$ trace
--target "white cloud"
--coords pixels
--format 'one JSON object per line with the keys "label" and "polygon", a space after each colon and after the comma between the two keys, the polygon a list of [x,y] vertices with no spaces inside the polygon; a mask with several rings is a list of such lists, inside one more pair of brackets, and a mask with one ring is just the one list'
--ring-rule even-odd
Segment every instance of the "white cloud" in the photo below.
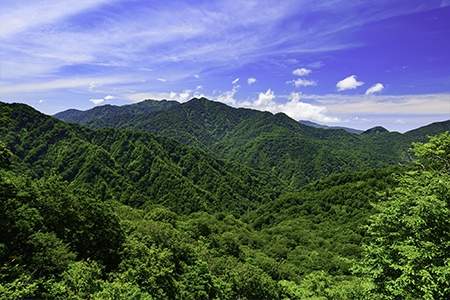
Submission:
{"label": "white cloud", "polygon": [[193,77],[197,79],[201,78],[200,77],[198,74],[194,74]]}
{"label": "white cloud", "polygon": [[261,92],[260,94],[259,92],[258,99],[252,104],[256,107],[259,107],[266,108],[272,104],[274,99],[275,99],[275,95],[274,92],[270,89],[268,89],[265,93]]}
{"label": "white cloud", "polygon": [[295,69],[292,73],[293,75],[298,76],[305,76],[309,75],[312,71],[312,70],[305,68],[299,68]]}
{"label": "white cloud", "polygon": [[163,82],[167,82],[167,79],[163,78],[157,78],[158,81]]}
{"label": "white cloud", "polygon": [[111,100],[116,99],[116,97],[111,95],[108,95],[102,98],[92,98],[88,100],[93,103],[95,104],[93,105],[99,105],[107,101]]}
{"label": "white cloud", "polygon": [[238,83],[240,79],[241,78],[237,78],[233,80],[232,83],[234,85]]}
{"label": "white cloud", "polygon": [[289,96],[289,100],[284,103],[279,103],[275,101],[276,97],[275,93],[270,88],[265,92],[260,92],[256,101],[245,101],[237,104],[237,106],[255,109],[263,111],[268,111],[274,113],[284,113],[292,118],[296,120],[305,119],[311,120],[323,123],[329,123],[338,122],[339,118],[328,116],[327,113],[327,108],[323,106],[319,106],[307,103],[301,101],[301,97],[300,93],[293,93]]}
{"label": "white cloud", "polygon": [[98,99],[90,99],[89,101],[93,103],[94,105],[98,105],[102,104],[105,100],[102,98]]}
{"label": "white cloud", "polygon": [[340,81],[336,84],[338,91],[342,91],[351,89],[355,89],[360,86],[364,84],[364,82],[360,81],[358,81],[356,75],[352,75]]}
{"label": "white cloud", "polygon": [[298,78],[298,79],[286,82],[293,84],[296,88],[301,87],[316,86],[317,84],[317,82],[313,80],[308,80],[300,78]]}
{"label": "white cloud", "polygon": [[247,81],[248,85],[251,85],[257,82],[257,79],[252,77],[248,78]]}
{"label": "white cloud", "polygon": [[366,90],[365,95],[369,95],[381,92],[384,88],[384,85],[381,83],[376,83],[376,84],[372,86],[368,89]]}
{"label": "white cloud", "polygon": [[237,99],[236,101],[235,96],[239,88],[239,85],[233,85],[231,90],[225,92],[220,94],[216,98],[217,101],[233,106],[235,106],[237,103]]}

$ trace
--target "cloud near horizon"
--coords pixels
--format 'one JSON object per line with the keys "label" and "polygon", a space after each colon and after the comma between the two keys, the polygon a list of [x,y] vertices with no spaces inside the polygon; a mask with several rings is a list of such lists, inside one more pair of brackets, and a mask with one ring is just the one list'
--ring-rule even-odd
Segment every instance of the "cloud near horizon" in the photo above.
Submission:
{"label": "cloud near horizon", "polygon": [[384,85],[381,83],[377,83],[375,84],[368,89],[366,90],[365,95],[369,95],[381,92],[384,88]]}

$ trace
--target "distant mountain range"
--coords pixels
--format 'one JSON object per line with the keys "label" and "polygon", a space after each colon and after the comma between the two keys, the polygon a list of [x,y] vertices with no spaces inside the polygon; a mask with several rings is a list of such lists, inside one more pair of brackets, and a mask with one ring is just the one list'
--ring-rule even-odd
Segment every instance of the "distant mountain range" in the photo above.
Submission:
{"label": "distant mountain range", "polygon": [[356,129],[347,127],[335,126],[329,126],[321,124],[316,123],[311,121],[305,120],[300,120],[299,122],[304,125],[316,128],[327,129],[342,129],[350,133],[359,134],[363,132],[363,130]]}
{"label": "distant mountain range", "polygon": [[405,133],[390,132],[380,126],[361,132],[346,128],[318,128],[314,124],[296,121],[281,113],[275,114],[248,109],[231,107],[219,102],[211,101],[205,98],[195,98],[185,103],[148,100],[135,104],[123,106],[101,106],[85,111],[70,110],[56,114],[55,117],[66,122],[82,124],[92,128],[124,128],[152,132],[176,140],[181,143],[201,148],[218,158],[236,161],[257,169],[271,172],[295,188],[321,176],[339,171],[363,169],[369,167],[377,167],[409,160],[408,149],[413,141],[423,141],[428,136],[450,129],[450,121],[434,123]]}

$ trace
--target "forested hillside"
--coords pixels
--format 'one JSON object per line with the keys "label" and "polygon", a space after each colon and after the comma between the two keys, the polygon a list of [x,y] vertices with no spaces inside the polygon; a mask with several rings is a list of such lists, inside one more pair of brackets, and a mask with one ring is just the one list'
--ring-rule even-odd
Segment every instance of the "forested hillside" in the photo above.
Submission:
{"label": "forested hillside", "polygon": [[311,181],[332,173],[353,170],[363,170],[369,167],[380,167],[395,163],[408,161],[410,157],[407,151],[413,141],[423,141],[428,135],[450,130],[450,121],[432,124],[404,134],[373,129],[361,134],[353,134],[341,129],[323,129],[304,125],[283,114],[274,114],[249,109],[235,108],[203,98],[195,98],[190,101],[168,107],[165,103],[160,104],[156,101],[148,100],[135,105],[161,106],[160,111],[143,112],[131,118],[116,111],[128,111],[134,105],[102,109],[108,112],[96,119],[93,112],[103,110],[99,107],[85,112],[78,112],[76,117],[65,111],[55,116],[65,121],[82,123],[95,128],[102,127],[123,127],[154,132],[167,137],[173,138],[183,143],[199,147],[218,157],[238,161],[258,169],[269,170],[282,179],[291,187],[297,188]]}
{"label": "forested hillside", "polygon": [[0,104],[0,140],[15,154],[18,167],[27,171],[29,175],[38,178],[56,173],[76,187],[83,187],[103,199],[113,199],[137,206],[160,203],[178,212],[191,212],[200,210],[213,211],[227,210],[241,213],[275,197],[284,189],[282,183],[275,177],[267,173],[259,172],[233,162],[226,162],[213,158],[202,150],[188,147],[171,140],[148,133],[108,129],[96,131],[74,125],[69,125],[50,117],[44,115],[25,105],[15,104]]}
{"label": "forested hillside", "polygon": [[[406,163],[354,172],[347,171],[324,176],[297,189],[290,189],[272,173],[258,171],[230,160],[223,161],[200,149],[146,132],[127,129],[92,129],[68,124],[44,115],[25,105],[0,104],[0,298],[9,299],[328,299],[447,299],[450,295],[449,275],[450,231],[450,134],[446,131],[423,144],[414,144],[410,155],[414,160]],[[358,136],[349,135],[359,141],[372,140],[380,151],[396,134],[374,129]],[[343,140],[348,134],[341,130],[321,130],[301,127],[305,135],[314,136],[323,143],[339,135]],[[274,118],[274,131],[295,126],[287,116],[262,114],[261,125],[265,124],[264,118]],[[277,145],[280,152],[291,143]],[[262,133],[270,127],[256,126]]]}

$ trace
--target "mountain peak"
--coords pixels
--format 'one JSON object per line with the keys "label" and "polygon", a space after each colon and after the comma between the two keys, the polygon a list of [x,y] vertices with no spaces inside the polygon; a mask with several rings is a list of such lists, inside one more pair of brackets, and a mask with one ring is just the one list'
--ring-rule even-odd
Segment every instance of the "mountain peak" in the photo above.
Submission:
{"label": "mountain peak", "polygon": [[363,134],[370,134],[385,133],[390,131],[385,128],[381,126],[376,126],[374,127],[369,129],[363,132]]}

